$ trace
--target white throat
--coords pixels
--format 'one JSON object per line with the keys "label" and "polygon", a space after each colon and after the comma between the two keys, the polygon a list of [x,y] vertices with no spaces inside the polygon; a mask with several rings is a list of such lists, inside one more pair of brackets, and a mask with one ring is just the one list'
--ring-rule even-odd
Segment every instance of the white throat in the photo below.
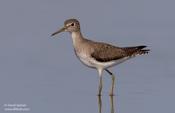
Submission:
{"label": "white throat", "polygon": [[72,37],[73,44],[75,47],[76,43],[76,38],[78,37],[77,34],[78,33],[73,32],[71,33]]}
{"label": "white throat", "polygon": [[82,42],[82,38],[81,33],[77,32],[72,32],[71,35],[74,47],[79,43],[80,43],[81,40]]}

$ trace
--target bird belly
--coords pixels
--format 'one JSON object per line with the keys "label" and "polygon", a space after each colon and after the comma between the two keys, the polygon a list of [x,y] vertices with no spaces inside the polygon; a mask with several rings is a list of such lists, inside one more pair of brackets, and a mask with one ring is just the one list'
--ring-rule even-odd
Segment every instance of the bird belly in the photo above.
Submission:
{"label": "bird belly", "polygon": [[131,58],[132,57],[125,57],[117,60],[113,60],[105,62],[101,62],[96,60],[95,59],[91,60],[92,64],[95,64],[97,68],[101,67],[103,69],[111,67],[119,64],[122,63],[127,60]]}
{"label": "bird belly", "polygon": [[111,67],[119,64],[131,58],[133,57],[125,57],[117,60],[113,60],[106,62],[102,62],[98,61],[84,53],[80,53],[76,52],[76,54],[80,61],[87,66],[93,68],[99,68],[103,69]]}
{"label": "bird belly", "polygon": [[76,55],[80,61],[84,64],[89,67],[94,68],[96,67],[91,60],[91,59],[87,54],[83,53],[74,52],[76,53]]}

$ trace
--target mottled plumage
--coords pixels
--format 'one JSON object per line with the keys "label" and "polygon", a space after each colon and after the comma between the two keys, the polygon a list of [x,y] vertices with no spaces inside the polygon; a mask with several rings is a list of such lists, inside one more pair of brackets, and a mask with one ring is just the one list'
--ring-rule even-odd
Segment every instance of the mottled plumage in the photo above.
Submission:
{"label": "mottled plumage", "polygon": [[101,95],[102,87],[102,74],[103,70],[104,70],[110,74],[112,78],[112,83],[111,88],[110,95],[113,95],[113,91],[115,82],[115,77],[112,72],[109,71],[108,68],[121,63],[131,58],[137,56],[135,55],[140,55],[148,53],[149,49],[144,49],[147,47],[143,45],[142,46],[128,47],[118,47],[105,43],[101,42],[97,42],[89,40],[83,37],[82,33],[81,35],[80,25],[79,21],[76,19],[69,19],[64,22],[64,27],[52,34],[52,36],[65,31],[70,33],[72,37],[74,49],[77,57],[79,58],[81,62],[89,67],[94,68],[96,68],[98,71],[100,79],[99,80],[99,87],[98,94]]}
{"label": "mottled plumage", "polygon": [[126,56],[127,56],[125,51],[122,49],[118,47],[113,46],[108,44],[102,43],[97,43],[98,46],[96,47],[94,51],[94,52],[90,55],[98,61],[101,62],[106,62],[114,60],[120,59]]}

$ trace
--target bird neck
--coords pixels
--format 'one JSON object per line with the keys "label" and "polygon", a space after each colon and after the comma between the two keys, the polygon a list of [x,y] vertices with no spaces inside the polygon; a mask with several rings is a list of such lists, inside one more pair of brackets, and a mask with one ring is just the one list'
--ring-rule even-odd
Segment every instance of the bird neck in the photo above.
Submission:
{"label": "bird neck", "polygon": [[75,31],[77,32],[72,32],[71,34],[73,42],[74,47],[78,46],[77,45],[77,44],[81,44],[81,43],[84,39],[80,31]]}

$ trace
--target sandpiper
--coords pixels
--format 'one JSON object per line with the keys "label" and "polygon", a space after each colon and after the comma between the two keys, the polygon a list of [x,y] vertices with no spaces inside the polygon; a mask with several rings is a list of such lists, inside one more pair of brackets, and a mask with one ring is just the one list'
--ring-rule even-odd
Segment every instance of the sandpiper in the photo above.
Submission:
{"label": "sandpiper", "polygon": [[99,97],[101,94],[103,85],[102,74],[104,70],[111,75],[112,82],[110,92],[109,94],[112,95],[110,96],[114,95],[115,78],[114,74],[110,71],[109,70],[110,67],[117,65],[125,61],[138,55],[140,55],[148,53],[149,49],[143,49],[147,46],[144,45],[131,47],[118,47],[102,42],[96,42],[88,39],[84,37],[83,36],[81,32],[80,25],[79,21],[76,19],[69,19],[64,22],[64,27],[63,27],[51,35],[52,36],[53,36],[61,32],[69,32],[71,35],[73,41],[73,45],[75,52],[75,53],[79,60],[87,66],[91,68],[97,69],[99,76],[99,80],[98,93]]}

